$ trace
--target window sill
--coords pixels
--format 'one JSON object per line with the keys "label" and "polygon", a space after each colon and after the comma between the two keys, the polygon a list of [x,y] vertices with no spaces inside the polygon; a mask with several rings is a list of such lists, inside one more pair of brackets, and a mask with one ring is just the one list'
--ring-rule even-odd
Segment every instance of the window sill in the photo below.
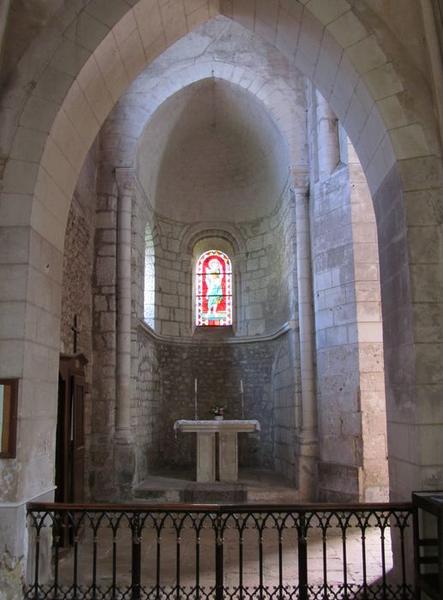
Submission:
{"label": "window sill", "polygon": [[231,338],[235,336],[233,326],[198,326],[194,328],[192,339],[222,339]]}

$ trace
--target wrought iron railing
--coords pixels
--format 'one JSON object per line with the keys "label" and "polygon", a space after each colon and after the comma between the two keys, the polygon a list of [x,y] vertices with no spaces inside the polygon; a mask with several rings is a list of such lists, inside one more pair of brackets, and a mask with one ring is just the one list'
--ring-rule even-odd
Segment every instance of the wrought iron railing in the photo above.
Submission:
{"label": "wrought iron railing", "polygon": [[318,505],[295,506],[219,505],[94,505],[29,504],[28,509],[30,541],[33,557],[24,598],[31,600],[103,600],[107,599],[148,600],[223,600],[237,599],[282,600],[358,600],[408,600],[417,598],[413,580],[412,551],[413,508],[410,504]]}

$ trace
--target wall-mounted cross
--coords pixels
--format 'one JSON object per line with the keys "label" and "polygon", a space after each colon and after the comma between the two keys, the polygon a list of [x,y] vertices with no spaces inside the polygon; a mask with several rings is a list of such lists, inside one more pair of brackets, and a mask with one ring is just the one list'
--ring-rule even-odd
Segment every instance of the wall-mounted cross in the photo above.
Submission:
{"label": "wall-mounted cross", "polygon": [[74,314],[74,321],[73,325],[71,329],[73,333],[73,353],[76,354],[77,352],[78,335],[80,332],[80,330],[78,326],[78,316]]}

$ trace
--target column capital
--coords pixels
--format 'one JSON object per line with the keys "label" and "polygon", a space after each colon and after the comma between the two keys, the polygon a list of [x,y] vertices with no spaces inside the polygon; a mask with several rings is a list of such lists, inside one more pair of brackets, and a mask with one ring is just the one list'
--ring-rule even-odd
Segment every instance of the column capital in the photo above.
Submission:
{"label": "column capital", "polygon": [[135,183],[135,168],[132,166],[125,166],[123,167],[115,167],[114,171],[115,177],[116,182],[119,195],[122,195],[126,193],[130,193],[133,191]]}
{"label": "column capital", "polygon": [[307,185],[302,186],[292,185],[290,190],[295,194],[296,198],[297,196],[301,196],[307,198],[309,197],[309,186]]}
{"label": "column capital", "polygon": [[289,179],[289,185],[291,189],[309,189],[309,182],[310,180],[309,171],[306,165],[294,165],[290,168]]}

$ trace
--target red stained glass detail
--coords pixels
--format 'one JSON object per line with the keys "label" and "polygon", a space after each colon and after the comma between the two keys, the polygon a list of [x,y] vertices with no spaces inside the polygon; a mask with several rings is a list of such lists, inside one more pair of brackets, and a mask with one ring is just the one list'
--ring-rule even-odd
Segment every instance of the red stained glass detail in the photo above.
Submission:
{"label": "red stained glass detail", "polygon": [[222,252],[217,250],[211,250],[201,255],[197,262],[196,279],[196,326],[227,326],[232,325],[232,269],[231,262],[228,256]]}

